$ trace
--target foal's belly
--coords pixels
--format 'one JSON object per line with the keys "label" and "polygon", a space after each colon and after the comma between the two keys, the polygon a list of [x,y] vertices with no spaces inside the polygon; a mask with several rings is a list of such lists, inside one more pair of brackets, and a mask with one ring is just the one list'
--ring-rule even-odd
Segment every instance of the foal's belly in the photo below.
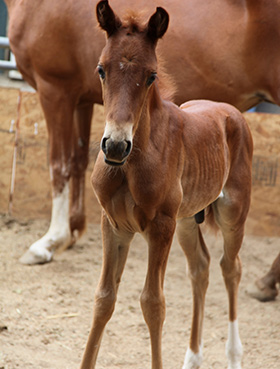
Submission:
{"label": "foal's belly", "polygon": [[208,194],[203,196],[201,193],[199,193],[193,197],[185,196],[178,213],[178,218],[189,217],[193,216],[205,208],[212,203],[221,195],[222,191],[222,190],[212,191]]}
{"label": "foal's belly", "polygon": [[220,196],[226,181],[227,175],[227,171],[220,170],[223,175],[206,178],[201,178],[200,181],[189,181],[185,179],[182,184],[183,195],[181,204],[178,213],[178,217],[189,217],[194,215],[205,208],[216,200]]}

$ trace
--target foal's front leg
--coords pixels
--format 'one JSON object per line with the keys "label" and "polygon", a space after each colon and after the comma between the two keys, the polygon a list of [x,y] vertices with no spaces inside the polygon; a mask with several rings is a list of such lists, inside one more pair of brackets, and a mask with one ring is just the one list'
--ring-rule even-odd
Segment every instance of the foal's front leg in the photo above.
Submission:
{"label": "foal's front leg", "polygon": [[127,257],[130,243],[134,235],[130,233],[121,232],[113,228],[104,212],[102,216],[103,257],[102,269],[100,279],[95,294],[94,308],[92,325],[83,357],[80,369],[91,369],[95,368],[98,353],[101,342],[102,334],[106,325],[113,313],[115,305],[119,283],[120,283],[121,277]]}
{"label": "foal's front leg", "polygon": [[176,223],[175,220],[167,216],[162,215],[157,217],[157,218],[151,225],[148,230],[146,235],[149,243],[149,255],[147,275],[144,288],[141,297],[141,306],[145,320],[149,329],[151,341],[152,363],[152,369],[162,369],[162,354],[161,349],[162,333],[162,329],[165,317],[165,302],[163,290],[164,277],[170,248],[172,241]]}

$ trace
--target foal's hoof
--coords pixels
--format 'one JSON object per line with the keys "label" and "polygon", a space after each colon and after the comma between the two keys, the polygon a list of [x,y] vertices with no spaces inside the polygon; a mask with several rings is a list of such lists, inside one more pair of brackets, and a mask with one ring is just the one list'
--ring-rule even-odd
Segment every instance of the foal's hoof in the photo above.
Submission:
{"label": "foal's hoof", "polygon": [[50,262],[52,259],[52,253],[47,250],[44,250],[44,252],[39,254],[29,249],[28,249],[20,259],[19,258],[20,263],[27,265],[43,264],[46,263]]}
{"label": "foal's hoof", "polygon": [[252,284],[247,287],[246,291],[248,295],[262,302],[266,302],[275,300],[276,296],[278,295],[278,291],[276,287],[272,288],[264,284],[261,280],[257,280]]}

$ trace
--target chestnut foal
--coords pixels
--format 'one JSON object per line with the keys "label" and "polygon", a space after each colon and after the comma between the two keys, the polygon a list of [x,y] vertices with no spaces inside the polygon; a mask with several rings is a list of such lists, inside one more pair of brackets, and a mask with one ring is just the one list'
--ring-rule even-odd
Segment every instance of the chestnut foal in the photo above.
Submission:
{"label": "chestnut foal", "polygon": [[102,85],[106,119],[106,124],[100,151],[92,176],[93,189],[102,207],[103,265],[99,283],[95,295],[93,322],[81,366],[82,369],[94,369],[103,331],[113,312],[118,289],[131,241],[135,232],[140,232],[148,242],[149,250],[148,269],[144,288],[141,297],[141,307],[150,332],[152,359],[152,369],[162,369],[161,338],[165,312],[163,288],[166,265],[177,221],[178,238],[187,258],[193,293],[193,317],[190,341],[183,365],[184,369],[200,368],[202,360],[202,329],[205,295],[207,290],[210,258],[198,222],[203,220],[203,209],[208,208],[212,219],[221,229],[224,239],[224,250],[221,265],[229,301],[229,336],[227,344],[228,369],[241,369],[242,347],[238,332],[237,311],[237,301],[238,287],[241,276],[241,264],[238,254],[243,238],[245,220],[249,209],[251,185],[251,166],[253,145],[249,129],[241,113],[230,105],[203,100],[187,102],[180,108],[171,102],[163,99],[157,75],[156,43],[168,29],[169,16],[163,8],[158,8],[147,23],[140,22],[135,14],[130,14],[122,22],[105,0],[98,3],[96,9],[98,22],[107,35],[107,43],[101,54],[98,70]]}

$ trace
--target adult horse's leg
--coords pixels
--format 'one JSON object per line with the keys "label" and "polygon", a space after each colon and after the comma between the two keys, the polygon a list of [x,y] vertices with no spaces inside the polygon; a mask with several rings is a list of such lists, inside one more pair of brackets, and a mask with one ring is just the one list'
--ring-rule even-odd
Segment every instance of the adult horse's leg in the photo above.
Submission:
{"label": "adult horse's leg", "polygon": [[71,173],[71,159],[72,147],[73,125],[73,116],[75,103],[75,99],[71,94],[71,89],[59,89],[59,85],[54,89],[49,85],[45,85],[45,89],[39,88],[39,96],[46,120],[48,129],[50,146],[50,173],[52,189],[52,211],[50,227],[46,234],[40,239],[31,245],[27,252],[21,257],[20,261],[25,264],[32,264],[49,262],[56,248],[67,248],[72,242],[69,218],[69,181]]}
{"label": "adult horse's leg", "polygon": [[189,348],[186,353],[184,362],[183,369],[198,369],[202,362],[202,334],[204,311],[205,299],[209,278],[209,271],[210,257],[199,227],[196,223],[194,217],[190,218],[185,218],[178,221],[177,229],[178,239],[181,246],[184,252],[187,257],[189,274],[191,280],[193,297],[193,313]]}
{"label": "adult horse's leg", "polygon": [[80,237],[86,226],[85,205],[85,174],[88,163],[88,159],[90,136],[91,123],[93,108],[93,103],[84,103],[78,105],[75,110],[74,117],[74,130],[73,141],[72,164],[72,172],[71,177],[72,181],[71,192],[70,227],[73,242]]}
{"label": "adult horse's leg", "polygon": [[102,336],[105,326],[113,314],[117,293],[124,267],[126,261],[130,243],[133,237],[133,234],[119,231],[113,229],[106,215],[103,212],[102,219],[103,256],[103,264],[100,279],[95,294],[94,308],[92,325],[80,369],[94,369],[101,341]]}
{"label": "adult horse's leg", "polygon": [[250,285],[247,289],[247,293],[252,297],[262,302],[273,301],[277,296],[279,292],[277,287],[277,283],[280,283],[280,252],[273,262],[270,269],[263,277],[256,280],[254,284]]}
{"label": "adult horse's leg", "polygon": [[162,329],[165,317],[165,302],[163,290],[164,277],[169,253],[175,229],[176,221],[167,216],[160,215],[152,223],[146,234],[149,246],[149,254],[147,275],[144,287],[141,296],[141,306],[144,317],[150,332],[152,360],[152,369],[162,369],[162,353],[161,349],[162,335]]}

